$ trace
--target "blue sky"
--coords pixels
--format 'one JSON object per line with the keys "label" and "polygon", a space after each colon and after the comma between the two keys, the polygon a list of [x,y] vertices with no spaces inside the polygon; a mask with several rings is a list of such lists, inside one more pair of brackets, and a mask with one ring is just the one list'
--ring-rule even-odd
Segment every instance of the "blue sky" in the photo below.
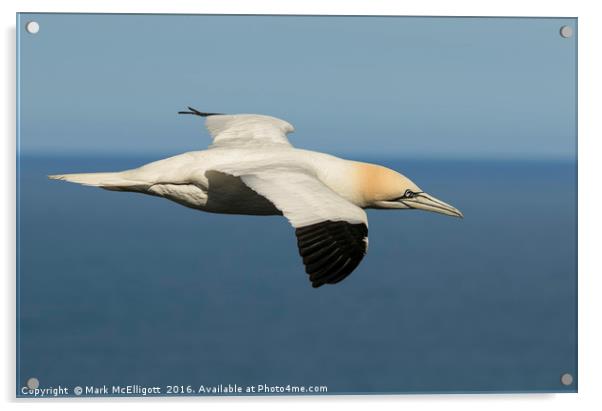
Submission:
{"label": "blue sky", "polygon": [[[297,129],[290,139],[298,147],[351,156],[504,158],[571,158],[575,157],[576,119],[576,36],[566,39],[559,35],[560,26],[569,24],[577,31],[577,19],[539,18],[461,18],[355,17],[21,14],[18,23],[19,46],[20,142],[24,153],[51,154],[165,155],[205,148],[210,141],[200,119],[175,114],[187,105],[211,112],[269,114],[289,120]],[[41,24],[37,35],[25,33],[24,24],[32,19]]]}

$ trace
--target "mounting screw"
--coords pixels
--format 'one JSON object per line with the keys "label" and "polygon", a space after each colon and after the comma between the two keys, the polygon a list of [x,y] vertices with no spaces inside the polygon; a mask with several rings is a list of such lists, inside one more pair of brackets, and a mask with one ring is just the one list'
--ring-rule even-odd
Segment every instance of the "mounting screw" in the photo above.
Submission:
{"label": "mounting screw", "polygon": [[571,26],[565,25],[560,28],[560,33],[561,37],[565,38],[569,38],[573,36],[573,30]]}
{"label": "mounting screw", "polygon": [[561,377],[561,382],[564,386],[568,386],[572,385],[573,381],[573,376],[569,373],[563,373]]}
{"label": "mounting screw", "polygon": [[31,389],[37,389],[39,386],[39,381],[37,378],[33,377],[27,380],[27,387]]}
{"label": "mounting screw", "polygon": [[28,33],[33,34],[35,34],[39,32],[40,26],[36,21],[31,21],[27,23],[25,27]]}

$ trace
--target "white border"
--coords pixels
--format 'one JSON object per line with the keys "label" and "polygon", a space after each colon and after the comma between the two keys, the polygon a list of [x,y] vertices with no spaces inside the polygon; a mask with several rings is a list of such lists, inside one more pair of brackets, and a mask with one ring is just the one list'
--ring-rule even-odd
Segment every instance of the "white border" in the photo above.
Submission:
{"label": "white border", "polygon": [[579,326],[579,394],[467,395],[438,395],[368,396],[217,398],[179,399],[46,400],[32,403],[54,409],[90,407],[94,408],[138,406],[153,409],[162,409],[169,403],[170,407],[208,408],[239,405],[258,410],[287,408],[300,409],[320,407],[358,409],[374,405],[380,408],[441,410],[529,408],[535,410],[602,409],[602,394],[600,372],[600,350],[602,346],[600,327],[601,299],[597,298],[602,272],[599,261],[601,242],[597,234],[600,230],[602,178],[601,163],[598,159],[600,152],[602,106],[600,99],[600,90],[602,22],[594,1],[545,1],[507,0],[494,4],[485,1],[439,0],[409,2],[376,0],[333,0],[243,1],[130,0],[108,1],[92,0],[82,1],[56,0],[52,1],[2,0],[0,4],[3,37],[2,68],[3,93],[0,125],[4,127],[2,154],[3,199],[0,203],[2,234],[0,247],[3,275],[2,314],[1,318],[3,369],[0,375],[0,397],[10,410],[18,404],[32,401],[14,400],[15,385],[14,332],[15,322],[15,105],[15,12],[22,12],[214,13],[235,14],[315,14],[400,15],[515,16],[579,17]]}

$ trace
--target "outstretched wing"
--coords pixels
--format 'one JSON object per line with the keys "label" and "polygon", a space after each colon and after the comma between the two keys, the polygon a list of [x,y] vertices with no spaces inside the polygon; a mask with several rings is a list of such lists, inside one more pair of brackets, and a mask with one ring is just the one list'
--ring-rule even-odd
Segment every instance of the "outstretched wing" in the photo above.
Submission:
{"label": "outstretched wing", "polygon": [[366,253],[368,245],[368,225],[365,211],[344,199],[334,192],[305,170],[284,165],[268,170],[240,170],[235,166],[231,168],[221,167],[217,171],[239,177],[247,186],[273,203],[290,222],[295,229],[299,251],[313,287],[337,283],[347,277],[359,264]]}
{"label": "outstretched wing", "polygon": [[190,111],[181,111],[180,114],[191,114],[207,118],[206,125],[213,139],[213,143],[210,147],[234,146],[265,145],[290,145],[287,134],[294,132],[294,127],[289,123],[285,121],[271,116],[251,114],[240,114],[230,115],[215,113],[204,113],[190,107],[188,107]]}

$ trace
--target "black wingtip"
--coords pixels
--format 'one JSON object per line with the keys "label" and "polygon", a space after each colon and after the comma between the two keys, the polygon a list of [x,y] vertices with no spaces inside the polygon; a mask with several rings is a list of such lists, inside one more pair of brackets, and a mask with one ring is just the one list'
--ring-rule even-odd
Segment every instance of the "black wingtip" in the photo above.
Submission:
{"label": "black wingtip", "polygon": [[222,115],[222,113],[215,113],[201,112],[189,106],[187,108],[191,111],[179,111],[178,114],[187,114],[196,115],[202,117],[207,117],[215,115]]}

